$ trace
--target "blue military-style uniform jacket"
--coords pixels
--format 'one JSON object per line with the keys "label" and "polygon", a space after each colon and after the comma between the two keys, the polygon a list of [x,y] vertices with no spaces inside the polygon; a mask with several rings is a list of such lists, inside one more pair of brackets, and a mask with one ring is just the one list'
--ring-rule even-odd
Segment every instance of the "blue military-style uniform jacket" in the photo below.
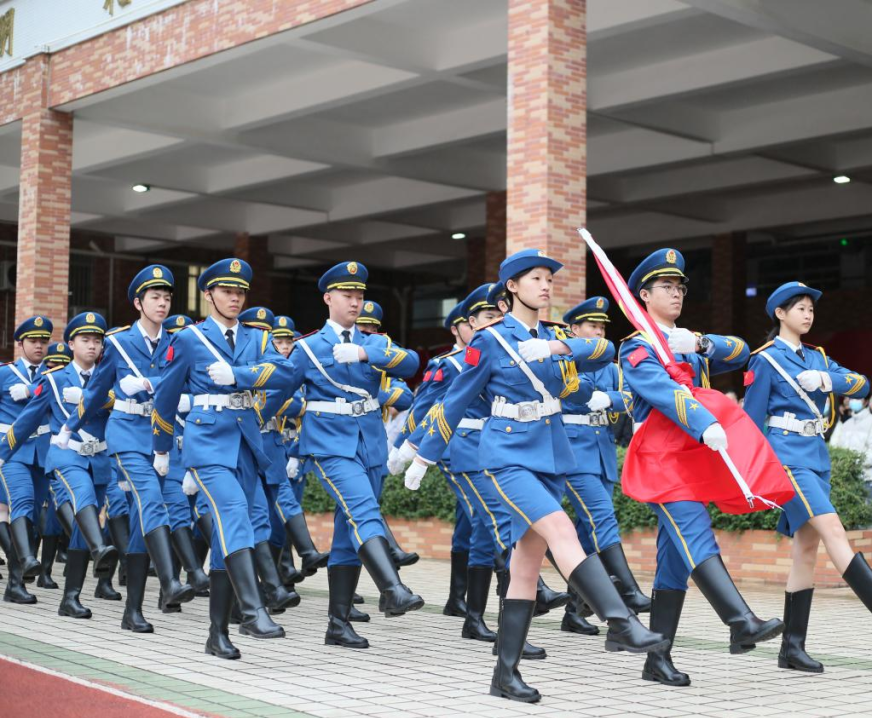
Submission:
{"label": "blue military-style uniform jacket", "polygon": [[[267,484],[278,485],[288,480],[286,473],[286,450],[283,431],[287,425],[293,427],[295,421],[303,412],[305,404],[302,394],[299,390],[291,394],[278,388],[259,392],[255,409],[262,432],[263,449],[273,463],[265,473]],[[263,431],[270,423],[274,426],[270,431]]]}
{"label": "blue military-style uniform jacket", "polygon": [[[170,343],[170,334],[162,329],[157,347],[152,354],[137,324],[133,324],[108,333],[104,341],[103,355],[86,388],[79,406],[77,416],[73,416],[66,426],[74,431],[99,410],[109,390],[113,392],[116,402],[131,399],[140,404],[151,403],[151,395],[144,390],[128,397],[120,388],[120,380],[127,375],[136,376],[111,339],[118,342],[143,377],[147,378],[156,392],[161,380],[161,364]],[[116,409],[111,412],[106,429],[106,437],[109,453],[134,452],[151,455],[152,448],[148,439],[151,434],[151,415],[128,414]]]}
{"label": "blue military-style uniform jacket", "polygon": [[[345,364],[334,362],[333,347],[341,342],[331,326],[326,324],[322,329],[298,340],[306,343],[332,379],[338,383],[364,390],[378,402],[383,372],[392,376],[411,377],[418,368],[419,360],[416,353],[394,344],[386,334],[365,334],[357,330],[354,343],[366,350],[369,361]],[[315,411],[308,408],[303,418],[300,434],[299,451],[301,456],[327,456],[356,458],[362,446],[368,468],[384,465],[387,460],[387,440],[380,410],[351,416]],[[316,401],[334,402],[339,399],[352,403],[362,400],[360,395],[340,389],[327,380],[311,361],[302,347],[296,347],[287,359],[273,350],[267,361],[247,368],[234,368],[237,385],[228,389],[281,387],[291,393],[305,385],[306,404]]]}
{"label": "blue military-style uniform jacket", "polygon": [[[798,421],[817,419],[801,397],[761,354],[768,354],[795,380],[799,373],[808,370],[826,371],[832,382],[833,394],[861,398],[869,396],[870,388],[868,378],[843,367],[827,356],[822,348],[803,344],[803,359],[783,341],[777,339],[754,351],[745,378],[746,390],[744,409],[762,431],[769,416],[783,417],[785,413],[793,414]],[[831,465],[825,441],[812,438],[792,431],[770,428],[767,437],[781,462],[789,466],[801,466],[819,472],[828,471]],[[817,407],[820,414],[824,413],[828,394],[819,390],[806,393]],[[833,406],[834,398],[830,397]]]}
{"label": "blue military-style uniform jacket", "polygon": [[[162,379],[155,392],[152,422],[153,448],[159,452],[169,451],[173,442],[175,417],[179,399],[184,390],[195,398],[199,395],[229,395],[240,391],[240,387],[215,385],[208,373],[208,367],[218,360],[191,329],[195,325],[228,364],[245,367],[269,357],[281,357],[271,345],[269,332],[239,324],[233,352],[224,335],[224,329],[211,319],[181,330],[173,335],[165,356],[161,360]],[[258,418],[254,409],[220,409],[213,407],[193,406],[185,421],[182,461],[186,468],[214,465],[235,469],[238,464],[239,451],[244,442],[253,453],[262,471],[271,463],[263,451]],[[246,389],[261,389],[270,372],[252,375]]]}
{"label": "blue military-style uniform jacket", "polygon": [[[407,438],[412,445],[419,446],[428,431],[436,431],[436,424],[429,421],[432,408],[441,402],[451,384],[463,369],[463,356],[462,349],[455,347],[449,351],[430,360],[421,386],[412,406],[412,411],[420,418],[407,437],[403,432],[396,441],[401,444]],[[440,458],[446,460],[450,460],[450,445],[446,445],[445,450]],[[411,414],[407,421],[407,426],[411,428]]]}
{"label": "blue military-style uniform jacket", "polygon": [[[29,371],[25,363],[21,358],[14,362],[0,366],[0,423],[5,427],[1,430],[4,434],[17,419],[33,397],[34,390],[37,385],[44,366],[39,367],[32,383],[29,378]],[[31,465],[44,466],[50,442],[50,433],[46,431],[41,435],[35,438],[25,438],[10,461]],[[14,402],[8,392],[11,386],[22,383],[30,388],[31,396],[23,401]]]}
{"label": "blue military-style uniform jacket", "polygon": [[387,421],[388,416],[387,409],[393,408],[400,412],[404,411],[410,408],[413,402],[414,395],[411,390],[403,379],[383,374],[381,386],[378,399],[380,404],[383,408],[383,420]]}
{"label": "blue military-style uniform jacket", "polygon": [[[615,440],[610,423],[617,420],[617,416],[626,411],[626,405],[632,401],[631,392],[619,390],[619,373],[617,363],[610,364],[594,372],[587,372],[580,375],[580,385],[578,391],[569,394],[563,402],[563,414],[588,415],[592,413],[587,405],[594,390],[605,392],[611,398],[611,406],[605,411],[610,424],[603,426],[566,424],[565,428],[577,463],[576,472],[598,474],[604,469],[605,479],[613,483],[618,481],[618,476]],[[600,464],[595,463],[598,455]]]}
{"label": "blue military-style uniform jacket", "polygon": [[[518,343],[532,338],[530,332],[509,313],[503,318],[476,332],[464,356],[465,366],[447,392],[442,403],[436,404],[430,414],[431,429],[419,448],[419,456],[430,462],[437,461],[469,407],[481,396],[489,405],[499,396],[509,403],[542,402],[542,397],[525,374],[488,329],[493,328],[517,351]],[[490,416],[485,423],[480,440],[478,468],[494,470],[511,466],[523,466],[534,472],[565,475],[576,467],[560,413],[537,421],[523,422],[513,419]],[[564,398],[578,387],[577,366],[584,371],[596,370],[614,358],[614,344],[604,339],[565,338],[561,327],[541,322],[544,328],[540,338],[550,340],[560,338],[570,349],[571,355],[554,355],[528,365],[554,398]]]}
{"label": "blue military-style uniform jacket", "polygon": [[[699,441],[707,428],[718,420],[693,397],[687,388],[672,379],[658,359],[654,348],[643,333],[637,332],[624,339],[619,350],[619,363],[621,382],[628,386],[633,396],[632,405],[627,407],[635,423],[644,422],[653,407],[668,417],[694,438]],[[710,376],[738,369],[746,363],[749,353],[746,343],[738,337],[706,334],[714,346],[709,356],[698,354],[679,354],[675,356],[676,361],[689,364],[693,372],[693,386],[709,388]],[[665,344],[667,335],[661,331]]]}
{"label": "blue military-style uniform jacket", "polygon": [[[74,363],[49,370],[42,374],[29,402],[0,442],[0,458],[6,461],[50,414],[51,435],[57,435],[61,428],[77,410],[77,404],[58,404],[58,398],[63,403],[63,389],[68,386],[82,387],[81,379]],[[109,456],[104,450],[92,456],[82,456],[71,448],[63,449],[51,444],[47,453],[45,467],[46,473],[72,466],[90,469],[96,485],[104,485],[108,483],[111,473]],[[96,411],[72,433],[71,439],[80,442],[85,440],[81,432],[86,432],[88,436],[101,442],[105,441],[106,424],[115,397],[110,393],[106,393],[100,408]]]}

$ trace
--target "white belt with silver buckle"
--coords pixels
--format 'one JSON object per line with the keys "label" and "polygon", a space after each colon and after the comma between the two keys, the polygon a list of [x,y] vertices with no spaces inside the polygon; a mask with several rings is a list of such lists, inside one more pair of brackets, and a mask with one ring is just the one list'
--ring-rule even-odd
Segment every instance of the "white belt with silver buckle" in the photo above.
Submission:
{"label": "white belt with silver buckle", "polygon": [[308,401],[306,405],[307,412],[320,412],[352,416],[361,416],[381,409],[377,399],[373,398],[350,402],[342,398],[339,398],[334,401]]}
{"label": "white belt with silver buckle", "polygon": [[277,421],[275,417],[273,417],[260,428],[260,433],[264,434],[272,432],[278,431],[278,425]]}
{"label": "white belt with silver buckle", "polygon": [[[70,439],[67,447],[82,456],[92,456],[107,450],[107,442],[94,439],[82,442]],[[51,443],[57,445],[56,437],[52,437]]]}
{"label": "white belt with silver buckle", "polygon": [[133,399],[115,400],[113,407],[113,411],[117,411],[126,414],[151,417],[154,407],[153,401],[149,401],[141,403]]}
{"label": "white belt with silver buckle", "polygon": [[817,419],[812,419],[800,420],[795,418],[795,414],[788,413],[783,416],[770,416],[768,420],[768,424],[770,428],[775,428],[809,437],[824,434],[824,428],[822,422]]}
{"label": "white belt with silver buckle", "polygon": [[[45,434],[50,432],[50,425],[43,425],[38,427],[36,431],[29,436],[28,439],[34,439]],[[9,431],[12,427],[12,425],[6,424],[0,424],[0,433],[5,433]]]}
{"label": "white belt with silver buckle", "polygon": [[511,419],[521,422],[528,422],[537,421],[543,418],[561,413],[561,401],[555,398],[545,401],[531,401],[514,404],[507,402],[504,397],[497,397],[492,404],[492,417]]}
{"label": "white belt with silver buckle", "polygon": [[564,414],[563,417],[564,424],[594,426],[608,426],[609,424],[607,413],[603,411],[598,411],[587,414]]}
{"label": "white belt with silver buckle", "polygon": [[481,431],[484,427],[485,420],[483,419],[464,418],[459,422],[458,427],[460,429],[465,429]]}
{"label": "white belt with silver buckle", "polygon": [[194,395],[193,400],[193,405],[205,408],[214,407],[219,411],[224,409],[239,410],[251,409],[254,405],[254,398],[251,392],[246,391],[227,394],[221,394],[217,395],[209,394],[202,394]]}

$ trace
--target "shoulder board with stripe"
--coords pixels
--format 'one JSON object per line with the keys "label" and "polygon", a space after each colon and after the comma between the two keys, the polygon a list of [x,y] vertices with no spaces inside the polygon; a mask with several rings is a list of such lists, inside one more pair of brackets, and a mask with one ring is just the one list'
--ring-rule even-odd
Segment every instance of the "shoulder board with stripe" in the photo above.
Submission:
{"label": "shoulder board with stripe", "polygon": [[566,323],[560,321],[544,320],[540,320],[540,323],[546,326],[556,327],[560,327],[564,328],[568,326]]}
{"label": "shoulder board with stripe", "polygon": [[315,330],[295,339],[295,342],[300,340],[301,339],[307,338],[313,335],[318,333],[321,329],[317,329]]}
{"label": "shoulder board with stripe", "polygon": [[641,332],[637,330],[625,337],[620,340],[622,342],[626,341],[636,336],[641,334]]}
{"label": "shoulder board with stripe", "polygon": [[824,351],[824,348],[820,346],[807,343],[803,342],[802,345],[806,347],[808,347],[816,351]]}
{"label": "shoulder board with stripe", "polygon": [[125,325],[127,326],[118,327],[111,331],[107,332],[106,331],[106,336],[108,336],[113,335],[127,330],[132,326],[130,325]]}
{"label": "shoulder board with stripe", "polygon": [[751,352],[752,356],[760,352],[769,347],[774,345],[774,341],[769,341],[755,350]]}
{"label": "shoulder board with stripe", "polygon": [[465,350],[458,348],[454,348],[447,352],[437,356],[434,359],[440,360],[460,353]]}
{"label": "shoulder board with stripe", "polygon": [[479,327],[477,327],[476,331],[481,331],[481,330],[497,324],[503,321],[504,317],[500,316],[500,317],[496,318],[490,322]]}
{"label": "shoulder board with stripe", "polygon": [[41,373],[44,375],[56,372],[67,368],[68,364],[67,364],[45,370]]}
{"label": "shoulder board with stripe", "polygon": [[6,362],[0,363],[0,367],[9,366],[15,363],[12,361],[10,362]]}

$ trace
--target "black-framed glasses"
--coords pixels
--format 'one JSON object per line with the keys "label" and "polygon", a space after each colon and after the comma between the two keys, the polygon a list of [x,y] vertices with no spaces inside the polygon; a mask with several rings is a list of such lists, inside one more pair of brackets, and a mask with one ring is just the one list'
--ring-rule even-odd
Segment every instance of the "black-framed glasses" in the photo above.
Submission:
{"label": "black-framed glasses", "polygon": [[683,284],[658,284],[656,285],[651,285],[650,289],[660,288],[666,290],[669,294],[673,295],[677,294],[682,296],[686,296],[688,291],[687,285]]}

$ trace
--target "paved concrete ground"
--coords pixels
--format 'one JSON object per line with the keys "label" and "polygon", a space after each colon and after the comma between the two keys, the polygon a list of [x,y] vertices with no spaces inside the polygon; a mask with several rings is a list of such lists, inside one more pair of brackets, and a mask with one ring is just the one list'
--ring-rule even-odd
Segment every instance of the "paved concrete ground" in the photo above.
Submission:
{"label": "paved concrete ground", "polygon": [[[460,638],[461,620],[440,615],[448,581],[448,563],[426,560],[403,571],[404,580],[429,601],[424,610],[402,618],[384,619],[373,610],[378,595],[367,577],[360,582],[374,621],[358,626],[373,646],[365,652],[325,646],[326,571],[300,585],[303,603],[278,618],[290,635],[284,640],[258,641],[231,633],[244,658],[237,662],[223,661],[204,655],[208,599],[194,599],[181,614],[163,615],[156,611],[157,581],[150,579],[146,606],[157,633],[139,637],[119,629],[123,603],[93,600],[94,579],[87,580],[84,595],[95,616],[88,621],[60,618],[56,613],[60,592],[33,588],[40,604],[27,607],[0,602],[0,653],[74,676],[108,684],[151,699],[167,701],[196,712],[224,716],[412,717],[421,716],[636,716],[871,716],[872,708],[872,619],[859,601],[844,590],[821,592],[814,605],[809,650],[827,666],[824,675],[806,675],[777,669],[777,643],[763,644],[751,655],[729,656],[726,630],[695,589],[689,595],[674,658],[694,679],[690,688],[666,688],[640,680],[643,657],[603,652],[603,637],[585,637],[559,632],[560,611],[534,620],[530,640],[548,649],[548,660],[522,663],[524,678],[545,696],[540,704],[529,706],[490,697],[487,691],[493,664],[490,646]],[[777,590],[748,590],[745,595],[761,617],[780,616],[783,595]],[[553,587],[560,585],[554,573],[545,577]],[[496,611],[495,597],[488,608]]]}

